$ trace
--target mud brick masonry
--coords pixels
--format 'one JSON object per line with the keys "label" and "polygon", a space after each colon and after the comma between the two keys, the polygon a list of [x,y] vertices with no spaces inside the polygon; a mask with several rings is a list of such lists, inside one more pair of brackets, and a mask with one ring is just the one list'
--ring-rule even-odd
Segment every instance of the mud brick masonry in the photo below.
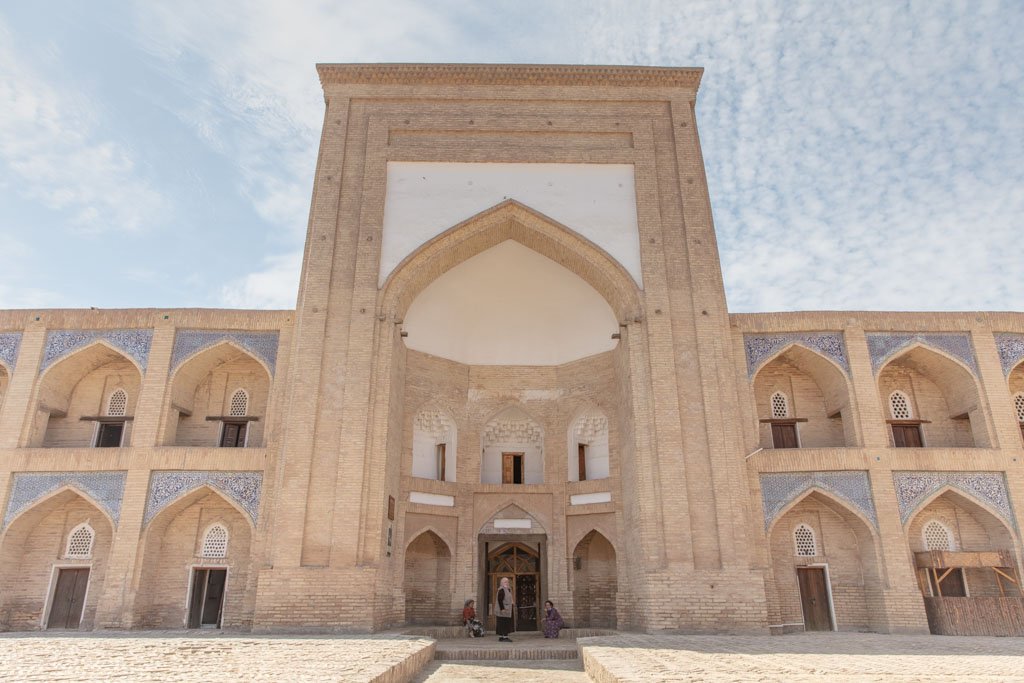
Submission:
{"label": "mud brick masonry", "polygon": [[1021,529],[1024,524],[1024,315],[1016,313],[728,313],[694,111],[701,69],[625,67],[464,65],[319,65],[326,105],[297,307],[288,311],[170,309],[1,311],[0,321],[0,629],[203,628],[376,631],[406,624],[457,624],[466,598],[489,620],[497,580],[508,575],[518,593],[518,630],[538,629],[539,607],[550,598],[573,627],[648,631],[781,633],[792,630],[1011,632],[1021,629]]}

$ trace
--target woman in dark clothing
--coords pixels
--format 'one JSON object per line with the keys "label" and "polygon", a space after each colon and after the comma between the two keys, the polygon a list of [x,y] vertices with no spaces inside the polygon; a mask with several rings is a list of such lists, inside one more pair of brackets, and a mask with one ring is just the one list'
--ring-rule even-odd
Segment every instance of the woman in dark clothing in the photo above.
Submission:
{"label": "woman in dark clothing", "polygon": [[512,642],[508,635],[512,632],[513,618],[514,596],[507,577],[503,577],[500,582],[500,586],[497,592],[495,613],[496,617],[496,631],[499,641]]}
{"label": "woman in dark clothing", "polygon": [[544,636],[546,638],[559,638],[559,632],[564,626],[564,621],[551,601],[545,601],[545,611],[542,623]]}

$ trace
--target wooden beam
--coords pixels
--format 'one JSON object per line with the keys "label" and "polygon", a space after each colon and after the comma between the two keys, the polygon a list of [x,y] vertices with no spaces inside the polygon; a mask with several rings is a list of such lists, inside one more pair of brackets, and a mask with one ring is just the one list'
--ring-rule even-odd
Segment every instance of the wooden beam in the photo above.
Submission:
{"label": "wooden beam", "polygon": [[1006,579],[1017,585],[1018,581],[1013,577],[1003,572],[1000,568],[996,567],[992,567],[997,576],[1001,576]]}
{"label": "wooden beam", "polygon": [[234,422],[253,422],[261,420],[258,416],[207,416],[204,420],[211,421]]}
{"label": "wooden beam", "polygon": [[892,425],[902,425],[911,426],[925,424],[931,424],[931,421],[927,420],[909,419],[886,419],[885,422]]}
{"label": "wooden beam", "polygon": [[808,418],[768,418],[759,420],[760,423],[777,424],[791,424],[808,422]]}
{"label": "wooden beam", "polygon": [[79,421],[90,421],[104,423],[120,423],[134,420],[134,416],[81,416]]}

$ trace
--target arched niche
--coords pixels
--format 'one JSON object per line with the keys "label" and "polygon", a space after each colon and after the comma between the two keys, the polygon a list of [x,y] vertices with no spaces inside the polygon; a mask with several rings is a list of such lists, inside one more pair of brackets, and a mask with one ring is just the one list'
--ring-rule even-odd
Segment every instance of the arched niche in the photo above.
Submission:
{"label": "arched niche", "polygon": [[610,445],[608,417],[597,408],[587,408],[580,412],[570,424],[568,434],[567,470],[569,481],[579,481],[608,478],[610,474]]}
{"label": "arched niche", "polygon": [[[878,559],[875,536],[869,523],[844,502],[819,489],[812,489],[789,506],[769,527],[770,576],[768,586],[771,624],[804,624],[809,631],[812,627],[811,619],[805,617],[805,606],[813,600],[820,606],[825,599],[829,610],[828,620],[817,628],[858,631],[884,629],[885,616],[882,611],[883,579]],[[811,556],[800,552],[803,547],[797,544],[797,530],[803,527],[810,529],[814,540],[815,555]],[[812,594],[814,582],[801,582],[801,571],[819,572],[825,582],[823,594]]]}
{"label": "arched niche", "polygon": [[410,624],[446,625],[456,623],[460,614],[452,603],[451,582],[451,566],[452,554],[447,544],[434,531],[424,530],[407,545],[405,552],[403,586],[405,597],[405,621]]}
{"label": "arched niche", "polygon": [[[39,380],[37,391],[38,405],[28,445],[34,447],[78,447],[100,445],[110,446],[131,445],[132,420],[141,385],[142,372],[133,360],[104,342],[98,341],[70,354],[45,370]],[[125,393],[124,420],[107,420],[111,395],[120,390]]]}
{"label": "arched niche", "polygon": [[572,553],[572,567],[573,625],[577,628],[602,628],[615,629],[617,625],[617,603],[618,587],[617,554],[611,542],[597,530],[592,530],[577,543]]}
{"label": "arched niche", "polygon": [[[941,548],[929,547],[925,528],[940,525],[949,533],[950,551],[968,553],[983,552],[992,553],[1001,551],[1006,558],[1014,558],[1010,566],[1002,567],[1003,572],[1013,576],[1017,569],[1015,535],[1005,522],[972,497],[954,488],[945,488],[913,513],[906,525],[907,543],[912,554]],[[959,577],[945,578],[942,582],[942,594],[946,596],[968,595],[972,597],[1020,597],[1022,593],[1018,585],[1001,577],[990,567],[954,568],[954,572],[961,572]],[[916,561],[914,566],[923,595],[934,596],[939,593],[934,572],[926,567],[918,567]],[[946,573],[942,570],[939,577]]]}
{"label": "arched niche", "polygon": [[[258,447],[263,445],[266,413],[270,393],[271,373],[257,357],[227,340],[199,352],[183,362],[172,374],[170,397],[163,442],[168,445],[187,446],[203,446]],[[232,400],[240,391],[244,393],[247,415],[235,415],[232,406],[240,403]]]}
{"label": "arched niche", "polygon": [[[853,446],[858,442],[855,429],[856,421],[851,404],[849,384],[845,375],[834,362],[803,346],[794,344],[785,349],[758,370],[753,382],[760,434],[760,445],[764,448],[792,447],[791,440],[784,445],[782,429],[794,431],[798,447],[830,447]],[[789,416],[780,416],[773,408],[772,396],[781,395],[787,400]]]}
{"label": "arched niche", "polygon": [[1011,395],[1012,405],[1012,409],[1014,417],[1020,427],[1022,434],[1022,438],[1024,438],[1024,362],[1021,362],[1012,369],[1007,378]]}
{"label": "arched niche", "polygon": [[434,407],[424,407],[416,413],[413,419],[411,472],[413,477],[444,481],[457,481],[457,425],[447,410]]}
{"label": "arched niche", "polygon": [[494,484],[542,484],[544,475],[544,432],[542,426],[520,406],[509,406],[496,414],[485,423],[481,436],[482,448],[481,483]]}
{"label": "arched niche", "polygon": [[[64,488],[34,504],[11,521],[0,542],[0,630],[33,630],[48,627],[90,629],[94,627],[96,610],[108,564],[113,528],[110,519],[95,503],[74,489]],[[62,571],[78,573],[80,602],[65,609],[63,615],[53,609],[53,598]],[[88,557],[68,557],[68,536],[86,522],[95,533]]]}
{"label": "arched niche", "polygon": [[[197,571],[204,569],[226,570],[226,585],[223,592],[220,626],[227,628],[247,628],[251,626],[255,599],[255,576],[251,569],[251,545],[254,529],[248,516],[229,499],[211,486],[203,486],[187,494],[159,512],[144,529],[136,590],[135,625],[144,628],[176,629],[185,627],[189,622],[190,610],[197,609],[191,600]],[[227,546],[223,557],[204,557],[203,550],[207,532],[219,524],[227,530]]]}
{"label": "arched niche", "polygon": [[[977,383],[971,372],[959,362],[944,354],[919,343],[896,355],[883,366],[878,375],[878,389],[886,420],[890,422],[896,421],[889,430],[892,445],[913,445],[912,441],[897,432],[919,428],[922,445],[929,447],[990,447],[991,443]],[[911,420],[899,420],[893,416],[890,399],[897,390],[910,400]]]}

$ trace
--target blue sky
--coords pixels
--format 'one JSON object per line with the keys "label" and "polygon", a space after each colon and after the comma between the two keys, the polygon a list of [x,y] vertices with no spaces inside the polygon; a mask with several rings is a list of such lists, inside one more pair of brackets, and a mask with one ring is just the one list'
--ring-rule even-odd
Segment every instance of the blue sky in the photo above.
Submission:
{"label": "blue sky", "polygon": [[0,307],[293,307],[323,106],[314,63],[400,61],[648,64],[705,67],[698,118],[731,311],[834,309],[953,310],[1024,310],[1024,2],[616,2],[284,1],[54,2],[0,5],[0,250]]}

